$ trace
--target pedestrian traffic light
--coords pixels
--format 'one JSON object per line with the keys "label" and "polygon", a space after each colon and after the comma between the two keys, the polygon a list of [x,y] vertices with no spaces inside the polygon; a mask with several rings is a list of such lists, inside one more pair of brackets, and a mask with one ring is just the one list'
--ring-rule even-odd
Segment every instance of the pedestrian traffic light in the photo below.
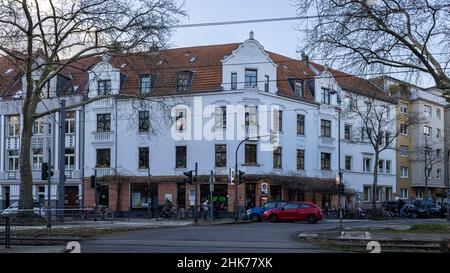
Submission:
{"label": "pedestrian traffic light", "polygon": [[42,167],[41,176],[42,180],[47,180],[50,174],[50,177],[52,177],[54,173],[50,169],[48,165],[48,163],[42,163]]}
{"label": "pedestrian traffic light", "polygon": [[185,178],[182,180],[186,183],[188,183],[192,184],[193,180],[192,173],[193,175],[193,171],[191,170],[192,171],[187,171],[182,173],[188,178]]}
{"label": "pedestrian traffic light", "polygon": [[245,172],[244,172],[240,170],[238,172],[238,184],[244,183],[244,178]]}
{"label": "pedestrian traffic light", "polygon": [[339,183],[339,193],[340,195],[344,195],[345,193],[345,185],[343,183]]}
{"label": "pedestrian traffic light", "polygon": [[96,177],[97,176],[93,175],[91,177],[91,188],[96,188]]}

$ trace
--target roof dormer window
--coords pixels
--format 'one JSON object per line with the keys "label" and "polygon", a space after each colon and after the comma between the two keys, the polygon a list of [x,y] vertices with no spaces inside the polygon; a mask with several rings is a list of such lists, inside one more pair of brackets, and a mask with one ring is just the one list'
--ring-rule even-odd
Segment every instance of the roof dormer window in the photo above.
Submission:
{"label": "roof dormer window", "polygon": [[303,81],[296,80],[294,86],[294,92],[297,97],[304,97],[304,86]]}
{"label": "roof dormer window", "polygon": [[150,93],[150,92],[152,88],[152,79],[150,75],[146,74],[144,75],[140,75],[139,78],[139,84],[140,94],[146,94]]}
{"label": "roof dormer window", "polygon": [[177,74],[177,91],[187,91],[192,79],[193,73],[194,72],[188,71],[182,71]]}
{"label": "roof dormer window", "polygon": [[257,70],[255,69],[245,69],[245,86],[248,87],[256,87],[257,85]]}
{"label": "roof dormer window", "polygon": [[111,80],[99,80],[98,83],[98,95],[102,96],[105,95],[110,95],[111,93]]}
{"label": "roof dormer window", "polygon": [[190,63],[194,63],[198,58],[198,56],[192,56],[189,61]]}

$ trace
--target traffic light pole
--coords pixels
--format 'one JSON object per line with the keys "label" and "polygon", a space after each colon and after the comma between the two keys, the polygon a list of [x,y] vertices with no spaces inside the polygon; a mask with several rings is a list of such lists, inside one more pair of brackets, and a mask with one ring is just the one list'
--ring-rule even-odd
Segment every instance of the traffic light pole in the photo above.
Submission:
{"label": "traffic light pole", "polygon": [[240,147],[245,141],[249,140],[249,137],[247,137],[239,143],[236,149],[235,154],[235,221],[238,221],[239,216],[238,199],[238,187],[239,183],[237,175],[238,173],[238,151]]}
{"label": "traffic light pole", "polygon": [[59,125],[59,155],[58,160],[59,164],[59,193],[58,204],[57,208],[59,209],[57,214],[58,214],[59,221],[64,222],[65,195],[65,129],[66,109],[66,105],[65,100],[61,100],[60,114]]}
{"label": "traffic light pole", "polygon": [[51,153],[49,153],[48,156],[48,161],[47,180],[47,228],[51,228],[52,227],[51,220],[51,167]]}

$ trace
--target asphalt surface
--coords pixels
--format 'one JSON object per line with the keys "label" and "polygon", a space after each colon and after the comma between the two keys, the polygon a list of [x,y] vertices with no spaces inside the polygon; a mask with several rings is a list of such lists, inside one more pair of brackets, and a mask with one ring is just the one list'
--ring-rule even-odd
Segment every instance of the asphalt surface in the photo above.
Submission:
{"label": "asphalt surface", "polygon": [[300,222],[290,223],[254,223],[231,225],[196,226],[142,230],[109,234],[94,239],[81,242],[81,252],[86,253],[104,252],[111,253],[229,253],[306,253],[331,252],[331,250],[318,247],[308,243],[300,242],[298,238],[299,233],[337,227],[338,222],[323,222],[312,225]]}

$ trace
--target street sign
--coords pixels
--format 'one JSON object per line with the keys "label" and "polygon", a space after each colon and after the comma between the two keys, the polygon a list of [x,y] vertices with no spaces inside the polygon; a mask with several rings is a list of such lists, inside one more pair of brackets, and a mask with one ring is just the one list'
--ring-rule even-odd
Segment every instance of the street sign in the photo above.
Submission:
{"label": "street sign", "polygon": [[235,182],[236,176],[236,172],[234,168],[230,168],[229,171],[229,182],[232,186]]}
{"label": "street sign", "polygon": [[267,183],[262,183],[261,186],[261,191],[262,195],[267,195],[268,193],[268,187]]}

